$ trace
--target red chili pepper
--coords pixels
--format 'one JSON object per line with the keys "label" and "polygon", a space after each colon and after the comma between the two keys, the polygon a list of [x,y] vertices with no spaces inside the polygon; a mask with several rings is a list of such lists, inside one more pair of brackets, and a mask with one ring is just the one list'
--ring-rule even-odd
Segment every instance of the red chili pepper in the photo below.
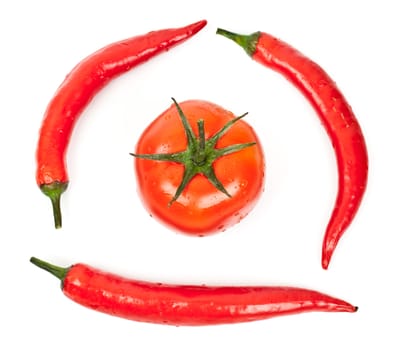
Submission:
{"label": "red chili pepper", "polygon": [[267,67],[279,72],[290,81],[305,95],[317,112],[332,142],[336,156],[338,168],[338,193],[333,211],[325,233],[322,251],[322,267],[327,269],[333,253],[341,237],[352,221],[360,205],[367,185],[368,165],[368,156],[364,138],[359,124],[350,106],[343,95],[329,75],[317,64],[288,44],[266,33],[258,32],[248,35],[241,35],[218,28],[217,33],[231,39],[238,44],[256,61]]}
{"label": "red chili pepper", "polygon": [[94,310],[135,321],[164,324],[194,326],[236,323],[260,320],[282,315],[286,315],[311,311],[334,312],[353,312],[358,311],[356,307],[342,300],[315,291],[292,287],[280,287],[248,286],[244,287],[173,285],[132,280],[109,273],[104,272],[84,264],[77,264],[67,268],[59,267],[33,257],[29,260],[37,266],[49,272],[61,280],[61,287],[64,294],[77,303]]}
{"label": "red chili pepper", "polygon": [[51,198],[56,229],[62,226],[60,203],[60,196],[66,189],[69,181],[65,161],[66,151],[73,128],[79,116],[98,91],[102,88],[112,79],[193,36],[205,26],[207,22],[203,20],[181,28],[153,31],[143,35],[134,37],[111,44],[90,55],[79,63],[68,75],[56,92],[49,104],[45,113],[40,132],[36,155],[37,161],[36,182],[44,194]]}

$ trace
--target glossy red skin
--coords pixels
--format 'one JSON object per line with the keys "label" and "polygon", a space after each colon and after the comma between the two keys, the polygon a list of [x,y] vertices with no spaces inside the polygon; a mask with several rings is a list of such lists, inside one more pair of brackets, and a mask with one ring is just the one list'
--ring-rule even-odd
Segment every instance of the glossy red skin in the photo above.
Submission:
{"label": "glossy red skin", "polygon": [[358,309],[347,302],[316,291],[292,287],[240,286],[231,287],[223,286],[208,286],[174,285],[141,281],[129,279],[99,270],[84,264],[76,264],[69,269],[62,283],[62,289],[65,295],[77,303],[94,310],[115,316],[135,321],[182,326],[195,326],[238,323],[267,319],[272,317],[313,311],[332,312],[354,312]]}
{"label": "glossy red skin", "polygon": [[295,85],[306,97],[317,112],[332,142],[336,156],[338,168],[338,192],[334,208],[324,236],[322,252],[322,267],[327,269],[333,253],[341,237],[354,218],[360,205],[367,185],[368,171],[368,154],[363,134],[359,124],[350,106],[336,84],[324,70],[317,64],[288,44],[266,33],[261,33],[257,42],[252,58],[256,61],[279,72]]}
{"label": "glossy red skin", "polygon": [[[234,124],[231,128],[217,143],[216,148],[220,148],[239,143],[256,142],[256,145],[217,159],[214,163],[215,174],[232,197],[229,197],[217,189],[202,175],[198,175],[190,182],[181,195],[171,206],[168,205],[182,179],[183,173],[183,166],[177,163],[147,160],[136,158],[135,164],[138,192],[143,203],[149,213],[169,227],[173,229],[186,234],[203,236],[223,231],[242,220],[254,207],[263,190],[265,165],[263,152],[261,144],[256,134],[247,122],[240,120]],[[185,150],[187,143],[184,130],[175,106],[171,106],[151,123],[142,134],[138,141],[135,153],[140,154],[165,153],[172,153]],[[234,114],[215,104],[206,101],[190,100],[179,104],[197,136],[197,120],[203,119],[205,123],[205,135],[207,139],[216,133],[230,120],[236,118]]]}
{"label": "glossy red skin", "polygon": [[68,183],[68,176],[65,161],[66,150],[75,124],[84,109],[98,92],[112,79],[145,62],[156,55],[165,51],[193,36],[207,24],[204,20],[181,28],[153,31],[143,35],[137,36],[111,44],[95,52],[80,62],[67,76],[54,95],[46,110],[40,131],[36,154],[37,164],[36,180],[38,185],[57,183]]}

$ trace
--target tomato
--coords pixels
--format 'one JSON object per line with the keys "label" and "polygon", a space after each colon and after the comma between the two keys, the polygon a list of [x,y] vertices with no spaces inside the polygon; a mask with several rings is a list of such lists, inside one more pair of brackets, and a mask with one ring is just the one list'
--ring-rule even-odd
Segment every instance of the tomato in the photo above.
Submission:
{"label": "tomato", "polygon": [[188,234],[202,236],[223,231],[242,220],[253,208],[263,191],[265,166],[263,150],[256,134],[250,125],[242,120],[243,115],[239,117],[215,104],[200,100],[189,100],[179,104],[173,99],[174,103],[145,129],[137,142],[135,155],[135,168],[139,195],[145,207],[150,214],[172,229]]}

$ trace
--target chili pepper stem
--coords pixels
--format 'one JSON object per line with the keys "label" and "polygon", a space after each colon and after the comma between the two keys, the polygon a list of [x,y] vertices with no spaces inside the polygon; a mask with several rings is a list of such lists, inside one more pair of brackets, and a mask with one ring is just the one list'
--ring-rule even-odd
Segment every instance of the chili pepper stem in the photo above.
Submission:
{"label": "chili pepper stem", "polygon": [[256,45],[261,34],[261,32],[256,32],[249,35],[243,35],[231,32],[221,28],[218,28],[216,32],[216,33],[234,41],[235,42],[245,50],[248,55],[252,56],[254,53],[256,49]]}
{"label": "chili pepper stem", "polygon": [[35,257],[30,257],[30,262],[34,264],[36,266],[46,271],[47,271],[62,281],[63,281],[69,269],[70,268],[65,268],[51,264],[45,261],[39,259]]}
{"label": "chili pepper stem", "polygon": [[43,193],[50,198],[52,204],[54,220],[55,228],[61,228],[62,224],[62,216],[60,206],[60,201],[61,195],[67,188],[69,182],[57,182],[59,181],[48,184],[45,184],[39,187]]}

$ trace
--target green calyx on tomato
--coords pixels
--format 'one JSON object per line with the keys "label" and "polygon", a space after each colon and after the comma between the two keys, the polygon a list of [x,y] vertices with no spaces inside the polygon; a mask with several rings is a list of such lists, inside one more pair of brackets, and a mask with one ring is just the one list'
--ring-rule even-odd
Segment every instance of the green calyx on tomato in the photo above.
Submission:
{"label": "green calyx on tomato", "polygon": [[187,118],[179,105],[174,98],[172,98],[180,117],[185,132],[187,143],[187,148],[183,151],[173,153],[139,154],[130,153],[133,157],[157,161],[164,161],[180,163],[184,165],[184,172],[182,180],[177,189],[173,197],[168,204],[169,206],[178,199],[181,194],[190,181],[198,174],[203,174],[211,183],[217,189],[229,197],[232,197],[217,177],[213,168],[213,163],[220,157],[240,151],[256,144],[256,142],[252,142],[236,144],[221,148],[216,148],[216,145],[219,140],[230,128],[230,127],[248,114],[246,113],[229,121],[217,132],[211,138],[205,139],[205,129],[204,122],[201,118],[197,122],[198,132],[198,136],[195,135],[194,131],[189,123]]}

